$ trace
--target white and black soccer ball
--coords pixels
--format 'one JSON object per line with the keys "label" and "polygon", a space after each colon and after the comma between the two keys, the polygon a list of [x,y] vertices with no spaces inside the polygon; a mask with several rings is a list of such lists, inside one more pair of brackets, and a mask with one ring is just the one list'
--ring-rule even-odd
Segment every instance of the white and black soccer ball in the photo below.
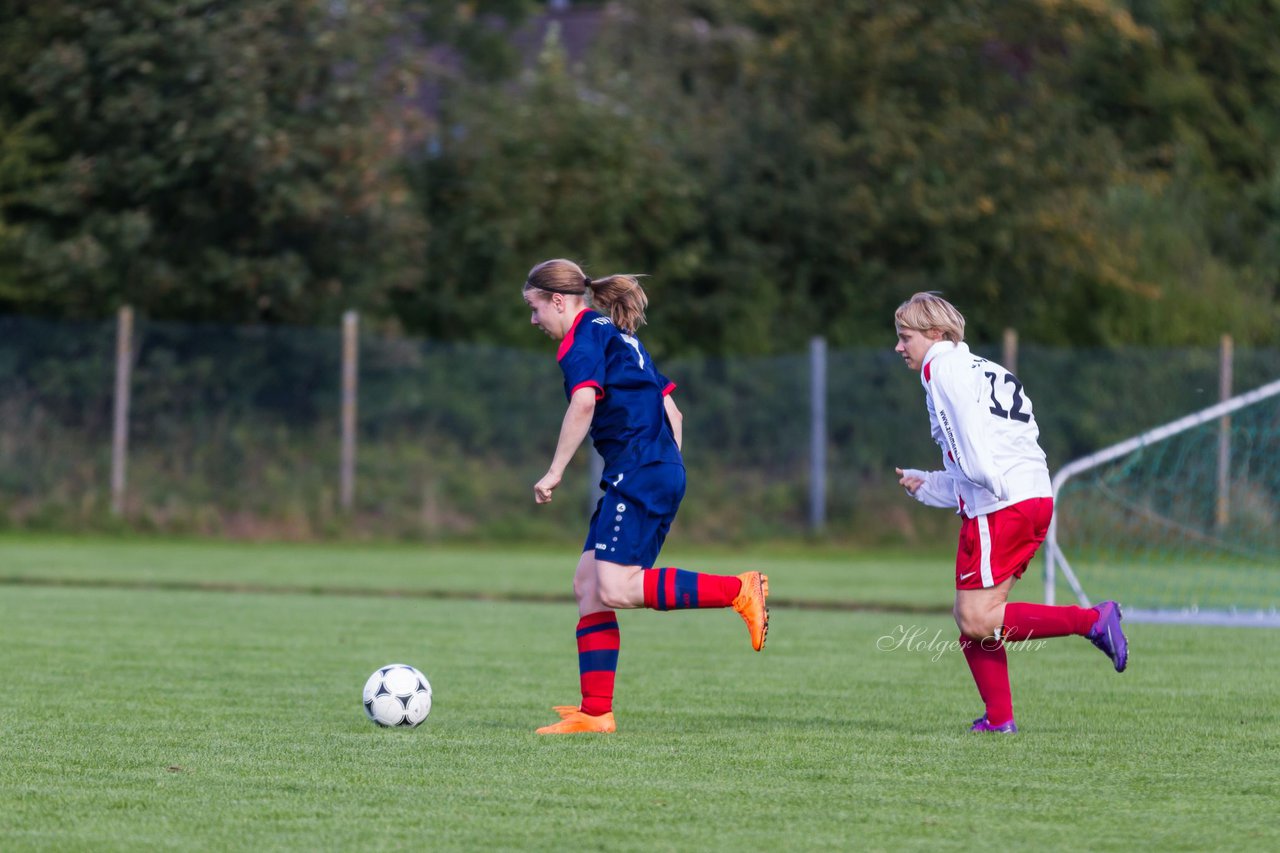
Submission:
{"label": "white and black soccer ball", "polygon": [[391,664],[380,668],[369,677],[363,689],[363,707],[370,720],[381,727],[416,727],[426,719],[432,707],[432,688],[426,676],[414,667],[403,664]]}

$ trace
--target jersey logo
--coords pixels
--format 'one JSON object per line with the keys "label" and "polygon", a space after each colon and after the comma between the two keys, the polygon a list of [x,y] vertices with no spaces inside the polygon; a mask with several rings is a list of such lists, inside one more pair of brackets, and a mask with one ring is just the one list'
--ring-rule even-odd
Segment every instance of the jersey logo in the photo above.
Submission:
{"label": "jersey logo", "polygon": [[605,325],[612,325],[612,321],[610,317],[600,316],[592,320],[592,324]]}
{"label": "jersey logo", "polygon": [[959,580],[964,581],[975,574],[977,573],[972,571],[970,572],[959,575]]}

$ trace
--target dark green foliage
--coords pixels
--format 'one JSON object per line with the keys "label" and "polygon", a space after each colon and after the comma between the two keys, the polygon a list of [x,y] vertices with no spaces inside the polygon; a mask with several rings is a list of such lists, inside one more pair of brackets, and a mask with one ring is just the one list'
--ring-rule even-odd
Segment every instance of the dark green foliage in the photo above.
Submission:
{"label": "dark green foliage", "polygon": [[[431,227],[427,287],[397,295],[396,315],[412,330],[435,337],[489,341],[538,341],[519,296],[528,269],[543,258],[563,256],[583,260],[589,274],[597,277],[616,272],[661,273],[671,252],[699,222],[693,186],[666,134],[654,129],[647,117],[608,96],[583,90],[554,41],[546,47],[529,87],[485,89],[483,97],[459,97],[446,102],[435,154],[417,166],[417,183]],[[658,302],[675,277],[655,275],[649,293]]]}
{"label": "dark green foliage", "polygon": [[[417,308],[400,312],[407,324],[435,335],[474,334],[461,308],[490,296],[506,304],[522,270],[543,257],[567,252],[609,272],[618,263],[652,272],[655,326],[646,335],[661,348],[729,353],[795,351],[814,333],[841,345],[888,344],[891,309],[916,289],[941,289],[971,316],[971,338],[993,341],[1006,326],[1043,343],[1209,343],[1225,330],[1245,341],[1267,341],[1275,319],[1275,181],[1264,143],[1280,143],[1276,123],[1260,111],[1245,116],[1228,105],[1274,104],[1275,7],[1253,5],[1242,19],[1194,4],[1151,11],[1165,27],[1149,26],[1146,11],[1095,3],[735,3],[666,1],[636,5],[618,17],[596,56],[574,77],[556,47],[520,90],[458,92],[458,132],[422,170],[434,232],[431,271],[465,270],[467,277],[437,277]],[[1238,40],[1243,53],[1224,70],[1195,65],[1191,53],[1227,49]],[[499,320],[480,334],[501,338]]]}
{"label": "dark green foliage", "polygon": [[[914,290],[940,289],[969,315],[971,339],[992,342],[1006,326],[1041,344],[1207,345],[1227,331],[1243,344],[1268,344],[1277,320],[1280,229],[1280,3],[1212,0],[851,2],[692,0],[577,4],[565,15],[530,0],[439,2],[332,0],[52,2],[0,9],[0,310],[99,318],[126,301],[151,317],[226,322],[331,323],[348,306],[389,327],[454,341],[534,344],[516,293],[530,265],[558,254],[585,261],[590,273],[645,272],[653,304],[647,338],[657,353],[754,354],[797,351],[815,333],[840,346],[888,345],[890,311]],[[522,65],[532,34],[547,34],[538,61]],[[589,37],[569,25],[592,18]]]}
{"label": "dark green foliage", "polygon": [[154,316],[188,319],[306,321],[332,318],[342,307],[376,305],[379,291],[412,283],[420,274],[415,250],[422,229],[396,176],[395,141],[412,129],[392,110],[403,59],[386,48],[394,21],[373,3],[294,0],[249,3],[153,2],[40,3],[28,11],[0,13],[7,66],[0,103],[29,121],[45,141],[34,162],[45,171],[4,196],[4,220],[19,230],[7,244],[20,266],[0,295],[6,308],[98,317],[127,302]]}

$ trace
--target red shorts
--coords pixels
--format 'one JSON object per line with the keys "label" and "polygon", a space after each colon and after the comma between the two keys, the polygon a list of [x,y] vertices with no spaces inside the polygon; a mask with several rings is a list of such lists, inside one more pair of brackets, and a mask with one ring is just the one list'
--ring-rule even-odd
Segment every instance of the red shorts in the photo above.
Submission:
{"label": "red shorts", "polygon": [[1020,578],[1046,536],[1053,511],[1053,500],[1049,498],[1032,498],[975,518],[964,518],[960,532],[956,563],[956,589],[981,589],[994,587],[1012,576]]}

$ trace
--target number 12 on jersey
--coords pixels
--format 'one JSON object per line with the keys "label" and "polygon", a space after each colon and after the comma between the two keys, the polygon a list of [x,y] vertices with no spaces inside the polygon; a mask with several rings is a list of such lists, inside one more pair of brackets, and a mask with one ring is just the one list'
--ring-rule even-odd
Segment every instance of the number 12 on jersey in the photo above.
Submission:
{"label": "number 12 on jersey", "polygon": [[988,409],[992,414],[1005,419],[1011,419],[1026,423],[1031,420],[1031,415],[1021,411],[1024,401],[1021,394],[1022,385],[1015,376],[1006,372],[1003,377],[1003,382],[999,383],[999,390],[1003,391],[1005,385],[1013,385],[1011,408],[1005,409],[997,397],[998,385],[996,373],[988,371],[984,373],[991,385],[991,398],[992,406]]}

